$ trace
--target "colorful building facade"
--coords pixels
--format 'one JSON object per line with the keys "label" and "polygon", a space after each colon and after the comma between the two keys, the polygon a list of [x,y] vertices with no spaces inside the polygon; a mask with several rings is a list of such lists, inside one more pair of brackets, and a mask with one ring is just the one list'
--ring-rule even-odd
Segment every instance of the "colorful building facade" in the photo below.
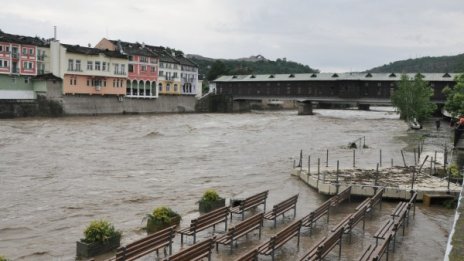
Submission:
{"label": "colorful building facade", "polygon": [[176,55],[175,59],[179,61],[181,65],[181,93],[184,95],[195,95],[197,94],[198,82],[198,66],[193,62],[189,59],[185,57],[181,54],[177,54],[179,55]]}
{"label": "colorful building facade", "polygon": [[32,37],[9,34],[0,31],[0,99],[35,99],[36,95],[33,89],[32,78],[38,74],[38,58],[38,48],[46,49],[48,45],[46,41],[37,37]]}
{"label": "colorful building facade", "polygon": [[83,47],[76,45],[61,44],[57,41],[50,42],[50,50],[52,58],[50,66],[53,74],[63,80],[63,94],[68,95],[80,94],[89,95],[109,95],[124,96],[126,92],[128,62],[127,56],[114,51],[104,50],[96,48]]}
{"label": "colorful building facade", "polygon": [[117,51],[128,56],[128,77],[126,85],[126,97],[133,98],[158,98],[158,92],[157,85],[158,79],[159,55],[146,47],[144,44],[126,42],[118,40],[109,40],[104,38],[95,46],[99,49]]}

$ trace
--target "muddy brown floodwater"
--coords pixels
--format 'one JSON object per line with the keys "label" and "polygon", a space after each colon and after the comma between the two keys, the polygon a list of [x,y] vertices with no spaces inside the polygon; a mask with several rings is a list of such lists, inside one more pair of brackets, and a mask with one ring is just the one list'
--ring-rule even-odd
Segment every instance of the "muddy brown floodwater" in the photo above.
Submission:
{"label": "muddy brown floodwater", "polygon": [[[92,219],[108,219],[124,232],[122,243],[125,244],[144,236],[142,218],[155,207],[163,205],[171,207],[183,215],[182,226],[186,226],[191,219],[198,215],[196,203],[206,188],[213,188],[226,198],[239,198],[269,189],[268,209],[274,204],[296,193],[300,195],[296,215],[301,218],[327,199],[290,175],[293,161],[301,148],[314,159],[324,158],[326,148],[330,150],[330,166],[334,166],[336,160],[340,160],[341,169],[351,167],[351,150],[345,149],[348,143],[364,135],[369,148],[358,151],[357,167],[374,168],[378,160],[378,150],[382,148],[385,161],[399,163],[401,159],[399,149],[412,149],[418,134],[407,130],[407,126],[394,113],[381,111],[316,110],[317,116],[297,116],[295,111],[277,112],[259,112],[243,114],[202,114],[78,117],[51,119],[0,120],[0,254],[14,260],[74,260],[75,241],[82,237],[82,231]],[[411,220],[404,236],[399,235],[392,260],[442,260],[454,212],[440,207],[425,208],[419,203],[415,218]],[[349,242],[348,237],[343,241],[342,260],[354,260],[372,240],[372,236],[382,221],[386,219],[394,206],[394,202],[384,202],[381,210],[377,209],[367,221],[365,232],[358,224]],[[309,250],[314,242],[326,234],[328,229],[353,210],[357,202],[344,204],[332,214],[329,225],[321,221],[311,237],[307,231],[303,230],[300,248],[296,248],[296,240],[292,240],[277,252],[277,260],[296,260]],[[419,135],[426,135],[425,150],[441,150],[443,144],[449,141],[449,130],[444,123],[440,131],[435,131],[430,123]],[[226,247],[220,247],[219,252],[214,254],[214,260],[232,260],[260,242],[253,234],[241,240],[233,256]],[[262,242],[291,221],[291,215],[287,215],[285,220],[279,222],[276,231],[272,227],[272,222],[266,222]],[[200,238],[206,238],[212,231],[200,232]],[[174,251],[178,251],[180,238],[176,237]],[[327,259],[336,258],[336,250]]]}

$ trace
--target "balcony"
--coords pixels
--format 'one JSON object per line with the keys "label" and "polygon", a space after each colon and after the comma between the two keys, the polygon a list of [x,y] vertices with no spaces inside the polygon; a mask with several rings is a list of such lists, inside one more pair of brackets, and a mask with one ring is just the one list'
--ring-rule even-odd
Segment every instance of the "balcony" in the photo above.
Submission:
{"label": "balcony", "polygon": [[114,74],[117,75],[126,75],[126,72],[124,71],[115,71]]}
{"label": "balcony", "polygon": [[20,54],[17,52],[16,53],[12,53],[12,58],[15,59],[19,59]]}

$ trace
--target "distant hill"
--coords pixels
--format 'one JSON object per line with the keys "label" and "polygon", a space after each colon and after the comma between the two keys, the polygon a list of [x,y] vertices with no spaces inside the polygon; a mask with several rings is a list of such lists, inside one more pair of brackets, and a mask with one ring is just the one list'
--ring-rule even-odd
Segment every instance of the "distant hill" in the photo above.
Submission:
{"label": "distant hill", "polygon": [[217,61],[221,61],[225,66],[225,73],[230,74],[268,74],[291,73],[305,73],[320,72],[318,70],[302,64],[284,59],[278,59],[275,61],[270,60],[261,55],[252,56],[247,58],[231,59],[215,59],[201,56],[202,55],[189,54],[185,56],[194,62],[199,65],[199,74],[207,76],[213,64]]}
{"label": "distant hill", "polygon": [[464,54],[461,54],[453,56],[427,57],[397,61],[392,63],[387,64],[367,70],[367,72],[379,73],[384,72],[384,73],[393,72],[402,72],[407,73],[422,72],[426,73],[433,72],[443,72],[457,73],[464,72]]}

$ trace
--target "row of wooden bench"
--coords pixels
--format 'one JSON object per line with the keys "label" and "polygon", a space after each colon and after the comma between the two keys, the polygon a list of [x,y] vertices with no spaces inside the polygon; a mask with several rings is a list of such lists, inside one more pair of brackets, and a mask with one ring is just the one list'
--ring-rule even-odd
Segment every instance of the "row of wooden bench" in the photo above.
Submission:
{"label": "row of wooden bench", "polygon": [[[412,192],[409,202],[400,202],[396,207],[391,214],[391,218],[382,226],[380,227],[374,235],[375,240],[375,245],[371,244],[366,248],[362,255],[359,259],[361,261],[368,261],[372,260],[375,261],[380,260],[386,253],[386,260],[388,260],[388,247],[393,239],[393,248],[395,247],[396,235],[400,227],[403,227],[403,236],[405,231],[405,225],[407,225],[409,221],[409,213],[412,207],[413,211],[413,215],[415,215],[415,204],[417,197],[417,192]],[[379,245],[379,239],[384,241]]]}
{"label": "row of wooden bench", "polygon": [[[211,256],[211,250],[215,244],[218,250],[218,244],[229,245],[232,252],[233,244],[241,237],[246,235],[252,231],[258,229],[260,238],[264,219],[274,220],[274,228],[276,225],[276,218],[290,210],[294,209],[294,217],[296,214],[296,206],[298,194],[275,205],[271,211],[265,214],[260,213],[246,219],[227,229],[227,218],[229,214],[243,212],[264,203],[267,197],[267,190],[243,200],[239,206],[229,209],[225,207],[215,210],[191,221],[190,226],[177,232],[181,234],[181,241],[183,244],[183,235],[192,235],[194,238],[194,245],[184,249],[176,254],[172,255],[172,242],[176,232],[173,227],[168,228],[151,235],[118,249],[116,257],[112,260],[134,260],[148,254],[163,248],[166,256],[166,248],[168,248],[170,256],[165,258],[166,261],[183,260],[200,260],[206,257],[210,260]],[[345,200],[350,198],[351,191],[351,187],[348,188],[330,199],[317,209],[301,219],[294,222],[273,236],[268,241],[236,260],[255,260],[259,254],[264,255],[270,255],[274,261],[275,250],[282,246],[297,235],[299,245],[300,230],[302,226],[311,226],[321,217],[326,214],[329,216],[329,208],[337,205]],[[218,237],[214,236],[206,240],[195,244],[197,232],[216,225],[224,221],[226,233]],[[342,233],[345,231],[341,228],[340,231],[336,231],[332,234]],[[334,240],[333,234],[328,240]],[[324,245],[331,246],[326,241]],[[323,248],[323,252],[328,250]],[[320,251],[316,251],[319,255]]]}
{"label": "row of wooden bench", "polygon": [[[267,213],[261,213],[239,223],[231,228],[227,229],[227,222],[229,214],[242,214],[242,220],[244,217],[244,212],[263,203],[265,208],[268,191],[265,191],[242,200],[240,205],[232,208],[224,207],[215,210],[192,220],[189,227],[176,231],[174,226],[150,235],[125,246],[118,248],[116,255],[112,260],[134,260],[150,253],[163,249],[166,256],[166,248],[169,248],[169,255],[172,255],[172,242],[176,232],[181,234],[181,244],[183,244],[183,236],[193,236],[194,245],[196,242],[196,236],[197,232],[213,227],[214,234],[216,224],[225,223],[225,234],[213,240],[216,245],[221,244],[230,244],[232,251],[232,246],[234,241],[254,230],[258,228],[260,237],[264,219],[273,220],[275,228],[278,215],[283,215],[290,210],[294,209],[294,217],[296,214],[296,205],[298,198],[298,194],[293,196],[286,200],[275,205],[272,210]],[[203,243],[193,249],[202,248]],[[179,260],[173,258],[177,255],[173,255],[170,260]]]}

